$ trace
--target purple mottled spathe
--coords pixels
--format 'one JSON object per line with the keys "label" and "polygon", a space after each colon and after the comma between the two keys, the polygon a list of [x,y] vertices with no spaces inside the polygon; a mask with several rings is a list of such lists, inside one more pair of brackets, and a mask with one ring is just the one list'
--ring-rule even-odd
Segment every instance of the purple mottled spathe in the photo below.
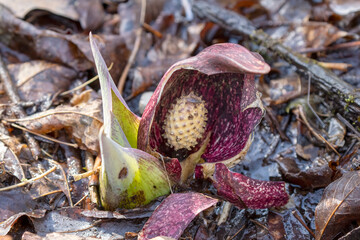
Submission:
{"label": "purple mottled spathe", "polygon": [[285,182],[262,181],[260,180],[252,179],[241,174],[230,171],[223,163],[216,163],[215,170],[213,177],[213,184],[217,190],[217,194],[226,200],[232,203],[236,206],[241,209],[245,208],[258,209],[283,206],[288,202],[289,198],[285,188]]}
{"label": "purple mottled spathe", "polygon": [[[139,126],[138,139],[138,148],[147,151],[155,151],[169,157],[177,158],[181,161],[199,149],[210,132],[210,141],[201,157],[207,162],[216,162],[226,160],[238,155],[242,150],[255,126],[260,122],[264,111],[259,107],[246,108],[257,99],[254,74],[265,74],[271,69],[262,59],[260,55],[251,52],[237,44],[225,43],[227,44],[217,44],[209,47],[196,56],[179,62],[172,66],[163,77],[145,110]],[[183,149],[176,151],[166,144],[167,140],[163,137],[164,133],[163,125],[167,114],[172,105],[179,97],[187,95],[191,92],[202,98],[208,111],[207,121],[205,132],[196,145],[191,150]]]}
{"label": "purple mottled spathe", "polygon": [[158,236],[163,236],[178,239],[181,235],[184,230],[187,226],[195,217],[198,214],[202,211],[216,204],[218,200],[207,196],[200,193],[189,192],[187,193],[182,193],[172,194],[163,201],[148,220],[141,231],[138,236],[138,240],[144,240],[151,239]]}

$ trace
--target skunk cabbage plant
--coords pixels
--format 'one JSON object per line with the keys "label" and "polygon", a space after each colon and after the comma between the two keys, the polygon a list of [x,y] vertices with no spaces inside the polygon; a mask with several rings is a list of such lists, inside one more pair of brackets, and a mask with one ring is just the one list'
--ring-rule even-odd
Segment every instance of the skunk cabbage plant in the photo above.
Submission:
{"label": "skunk cabbage plant", "polygon": [[[174,64],[164,75],[140,118],[131,112],[114,84],[92,36],[90,35],[91,46],[100,80],[103,103],[104,126],[99,136],[101,149],[102,167],[100,178],[100,193],[103,206],[107,209],[138,207],[148,203],[159,196],[168,194],[172,185],[177,183],[186,184],[191,177],[211,179],[218,190],[218,195],[241,208],[265,208],[284,205],[288,200],[284,182],[269,182],[254,180],[228,170],[242,159],[248,150],[252,141],[252,133],[264,115],[264,109],[254,81],[255,75],[266,74],[270,69],[259,54],[251,52],[237,44],[227,43],[210,46],[197,55]],[[210,205],[216,203],[205,196],[194,196],[198,193],[181,195],[181,199],[190,195],[198,207],[200,199],[206,199]],[[169,205],[173,204],[170,200],[163,203]],[[150,224],[146,229],[153,229]],[[177,201],[176,206],[182,205]]]}
{"label": "skunk cabbage plant", "polygon": [[180,181],[185,182],[194,172],[195,166],[198,165],[196,177],[209,177],[213,173],[215,163],[222,162],[229,167],[234,166],[246,153],[252,141],[251,135],[253,130],[260,121],[264,113],[264,109],[259,94],[256,89],[254,80],[255,74],[265,74],[269,72],[270,68],[263,60],[260,55],[249,51],[240,45],[229,43],[224,43],[208,47],[196,56],[179,62],[173,65],[165,74],[145,109],[143,116],[140,122],[137,147],[145,152],[156,153],[178,159],[182,168]]}

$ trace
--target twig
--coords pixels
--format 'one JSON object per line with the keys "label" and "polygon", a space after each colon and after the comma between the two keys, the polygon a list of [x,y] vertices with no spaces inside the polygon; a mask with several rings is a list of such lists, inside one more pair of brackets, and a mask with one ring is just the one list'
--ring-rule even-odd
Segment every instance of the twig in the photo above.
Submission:
{"label": "twig", "polygon": [[34,200],[39,199],[39,198],[47,196],[53,194],[57,193],[61,193],[64,192],[60,189],[52,191],[51,191],[43,194],[39,196],[32,198]]}
{"label": "twig", "polygon": [[301,117],[301,118],[312,134],[319,140],[323,142],[329,146],[340,158],[341,156],[332,144],[329,142],[322,136],[313,129],[307,119],[302,106],[299,106],[298,109],[299,109],[299,113]]}
{"label": "twig", "polygon": [[327,62],[318,62],[318,64],[325,68],[330,69],[338,70],[343,71],[347,71],[348,68],[353,66],[352,65],[352,64],[343,63]]}
{"label": "twig", "polygon": [[87,227],[81,229],[75,230],[64,231],[56,232],[57,233],[73,233],[78,232],[85,231],[89,229],[94,227],[104,221],[106,220],[102,219],[99,219],[101,220],[97,220],[93,223]]}
{"label": "twig", "polygon": [[170,180],[168,174],[167,170],[166,172],[166,167],[164,159],[164,158],[159,152],[158,156],[159,155],[162,161],[163,167],[166,173],[166,176],[169,187],[171,194],[173,194],[173,192]]}
{"label": "twig", "polygon": [[92,170],[85,172],[86,173],[76,174],[72,175],[73,181],[75,182],[80,180],[91,176],[98,173],[100,171],[101,167],[102,166],[98,166],[98,167]]}
{"label": "twig", "polygon": [[124,88],[125,82],[126,79],[129,71],[134,61],[140,46],[141,40],[142,31],[143,31],[141,26],[142,26],[145,20],[146,6],[146,0],[142,0],[141,3],[140,25],[136,32],[136,39],[134,45],[134,47],[128,60],[127,64],[124,69],[120,78],[118,85],[118,89],[120,93],[122,93]]}
{"label": "twig", "polygon": [[309,228],[298,214],[296,211],[292,211],[292,213],[297,220],[304,226],[311,235],[315,238],[315,235],[313,231]]}
{"label": "twig", "polygon": [[74,111],[63,111],[59,110],[61,111],[54,111],[49,113],[36,115],[37,116],[32,116],[21,119],[3,119],[7,122],[22,122],[31,121],[43,118],[49,116],[59,114],[76,114],[86,116],[95,120],[101,123],[103,123],[103,121],[102,120],[90,115],[91,114],[99,112],[100,111],[95,111],[87,113],[78,112]]}
{"label": "twig", "polygon": [[16,188],[24,186],[30,183],[40,179],[46,176],[52,172],[54,172],[56,170],[56,166],[53,167],[40,175],[34,178],[27,180],[24,181],[20,183],[6,187],[2,188],[0,188],[0,192],[5,191],[11,190]]}
{"label": "twig", "polygon": [[80,204],[84,199],[87,199],[85,198],[89,196],[89,193],[86,193],[79,201],[74,204],[74,206],[76,206]]}
{"label": "twig", "polygon": [[[87,81],[80,85],[74,88],[64,92],[59,95],[62,96],[63,96],[80,89],[90,84],[98,79],[99,77],[97,74],[96,76]],[[111,70],[113,66],[113,61],[108,68],[108,72],[109,71]]]}
{"label": "twig", "polygon": [[230,202],[225,201],[223,204],[222,210],[217,221],[217,225],[220,226],[221,224],[226,222],[230,214],[231,209],[232,205]]}
{"label": "twig", "polygon": [[242,226],[234,235],[229,238],[228,239],[228,240],[232,240],[244,229],[246,225],[245,224],[243,225]]}
{"label": "twig", "polygon": [[306,48],[300,51],[300,53],[309,53],[323,51],[331,50],[335,50],[344,48],[359,47],[360,45],[360,41],[353,41],[355,42],[351,42],[341,43],[330,47],[326,47],[310,48]]}
{"label": "twig", "polygon": [[309,108],[313,113],[319,122],[321,126],[321,128],[325,128],[325,124],[324,123],[318,115],[313,108],[310,103],[310,96],[311,80],[311,73],[309,73],[308,81],[308,85],[307,100],[307,104]]}
{"label": "twig", "polygon": [[255,220],[251,219],[249,219],[250,221],[256,224],[269,232],[268,226],[267,228],[264,224],[263,224]]}
{"label": "twig", "polygon": [[72,208],[74,206],[72,201],[71,192],[67,179],[66,174],[62,166],[57,162],[51,159],[45,159],[52,163],[58,166],[60,169],[62,173],[66,189],[68,193],[67,198],[68,196],[69,203]]}
{"label": "twig", "polygon": [[270,121],[273,123],[276,130],[279,134],[282,140],[290,142],[289,138],[287,136],[281,128],[279,123],[276,117],[273,112],[273,110],[269,107],[267,107],[265,106],[267,116],[268,116]]}
{"label": "twig", "polygon": [[145,22],[144,22],[142,26],[143,26],[143,28],[151,33],[158,38],[162,38],[163,37],[162,33],[153,28],[153,27]]}
{"label": "twig", "polygon": [[347,120],[338,113],[336,114],[338,115],[336,115],[342,123],[344,123],[355,135],[356,133],[356,136],[360,138],[360,134]]}
{"label": "twig", "polygon": [[[100,206],[100,199],[98,190],[99,180],[99,174],[93,174],[90,178],[88,185],[89,187],[90,199],[91,203],[95,204],[96,206]],[[101,159],[99,155],[98,155],[95,160],[94,164],[93,165],[93,169],[95,169],[99,167],[101,167]],[[88,155],[87,157],[89,157]]]}
{"label": "twig", "polygon": [[37,133],[36,132],[23,127],[14,123],[11,123],[10,125],[16,128],[23,130],[24,132],[28,132],[30,133],[38,136],[56,143],[63,144],[74,148],[78,148],[78,145],[74,143],[69,143],[61,141],[51,137],[49,137],[45,135]]}
{"label": "twig", "polygon": [[[16,104],[21,103],[21,100],[16,90],[16,87],[8,71],[6,64],[5,64],[2,56],[0,54],[0,77],[3,81],[5,90],[10,99],[12,103]],[[29,133],[25,132],[24,131],[24,136],[27,143],[34,159],[36,160],[40,157],[41,152],[40,148],[37,142]],[[26,117],[25,111],[18,105],[15,105],[12,109],[17,118],[22,118]]]}

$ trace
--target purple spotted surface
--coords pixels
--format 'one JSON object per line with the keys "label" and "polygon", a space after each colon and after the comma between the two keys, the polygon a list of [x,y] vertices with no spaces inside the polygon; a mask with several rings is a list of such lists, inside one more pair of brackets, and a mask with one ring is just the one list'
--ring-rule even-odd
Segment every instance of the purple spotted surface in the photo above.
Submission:
{"label": "purple spotted surface", "polygon": [[231,172],[223,163],[216,163],[215,170],[213,177],[213,184],[217,190],[217,194],[226,200],[232,203],[240,209],[247,208],[256,209],[260,209],[283,206],[288,202],[289,198],[285,188],[285,182],[262,181],[250,178],[239,173]]}
{"label": "purple spotted surface", "polygon": [[[185,159],[191,154],[198,151],[205,142],[207,135],[210,139],[201,157],[207,162],[218,162],[233,158],[239,154],[244,148],[254,127],[259,123],[263,115],[263,110],[260,106],[248,107],[258,99],[257,92],[254,81],[255,74],[265,74],[271,69],[263,60],[260,55],[251,52],[237,44],[225,43],[227,44],[217,44],[209,47],[196,56],[179,62],[171,67],[163,77],[145,110],[139,126],[138,139],[138,148],[147,151],[155,151],[165,156],[176,158],[181,161]],[[184,148],[176,150],[169,144],[164,136],[164,124],[166,117],[174,102],[182,96],[186,96],[192,93],[204,100],[207,111],[207,119],[204,134],[197,139],[197,144],[188,149]]]}
{"label": "purple spotted surface", "polygon": [[148,220],[141,231],[138,236],[138,240],[144,240],[151,239],[158,236],[163,236],[178,239],[181,235],[184,230],[187,226],[195,217],[198,214],[202,211],[216,204],[218,200],[202,194],[200,193],[189,192],[187,193],[180,193],[172,194],[163,201]]}

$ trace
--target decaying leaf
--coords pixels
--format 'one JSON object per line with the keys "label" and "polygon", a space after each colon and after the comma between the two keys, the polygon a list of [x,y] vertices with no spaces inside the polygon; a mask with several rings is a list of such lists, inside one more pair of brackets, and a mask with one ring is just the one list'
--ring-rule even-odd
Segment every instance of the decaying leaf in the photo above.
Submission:
{"label": "decaying leaf", "polygon": [[60,106],[54,109],[49,110],[18,120],[18,123],[22,125],[28,129],[36,132],[42,134],[48,133],[65,128],[74,138],[80,146],[94,152],[99,152],[98,137],[98,133],[102,125],[101,114],[101,101],[97,100],[82,103],[76,106]]}
{"label": "decaying leaf", "polygon": [[346,173],[340,178],[330,184],[325,190],[321,200],[316,209],[315,215],[316,231],[316,240],[330,240],[339,235],[345,233],[349,225],[353,221],[360,220],[359,212],[360,212],[360,171],[352,171]]}
{"label": "decaying leaf", "polygon": [[278,162],[280,170],[286,180],[290,183],[298,185],[305,189],[314,189],[327,186],[331,183],[332,179],[332,171],[328,165],[318,166],[311,166],[305,170],[301,170],[294,159],[290,158],[284,158],[280,157],[280,158],[276,160]]}
{"label": "decaying leaf", "polygon": [[[284,41],[284,44],[289,47],[299,50],[303,48],[310,47],[312,48],[325,47],[329,45],[339,39],[348,35],[348,33],[339,29],[331,24],[320,22],[309,22],[301,26],[297,27],[295,31],[290,33]],[[293,40],[296,39],[296,41]]]}
{"label": "decaying leaf", "polygon": [[15,64],[9,64],[8,67],[9,71],[13,78],[16,82],[19,87],[19,94],[23,101],[34,101],[42,99],[45,95],[54,94],[60,91],[64,91],[68,89],[71,83],[77,75],[76,71],[70,68],[61,65],[39,60],[38,60],[28,62]]}
{"label": "decaying leaf", "polygon": [[178,239],[189,223],[194,219],[197,214],[206,209],[216,204],[218,200],[199,193],[188,192],[190,193],[181,193],[173,194],[166,198],[154,212],[144,226],[142,230],[139,234],[138,240],[146,240],[161,236],[169,237],[173,238]]}
{"label": "decaying leaf", "polygon": [[[62,208],[50,211],[43,217],[41,218],[32,219],[35,231],[39,236],[44,236],[50,233],[62,232],[68,235],[68,240],[74,234],[82,238],[90,236],[100,239],[115,239],[126,234],[126,232],[139,232],[145,220],[139,219],[119,220],[113,221],[103,220],[96,217],[88,217],[81,214],[84,210],[79,208]],[[47,240],[52,239],[50,234]]]}
{"label": "decaying leaf", "polygon": [[[46,211],[47,210],[33,210],[35,211],[24,212],[20,212],[13,215],[9,217],[4,221],[3,220],[0,224],[0,236],[3,236],[7,234],[11,229],[18,219],[23,216],[31,217],[36,218],[40,218],[44,216]],[[12,203],[13,205],[13,201],[11,200]],[[29,203],[28,201],[27,203]]]}
{"label": "decaying leaf", "polygon": [[[80,34],[65,35],[49,30],[42,30],[27,22],[17,18],[4,6],[0,4],[0,42],[12,49],[21,49],[22,53],[34,59],[42,59],[54,63],[58,63],[76,70],[77,71],[83,71],[91,69],[93,60],[87,38]],[[129,55],[129,51],[126,47],[123,37],[116,35],[99,35],[103,44],[99,45],[102,53],[106,58],[109,66],[112,61],[115,67],[112,70],[115,77],[119,77]],[[118,56],[122,56],[120,59]]]}

